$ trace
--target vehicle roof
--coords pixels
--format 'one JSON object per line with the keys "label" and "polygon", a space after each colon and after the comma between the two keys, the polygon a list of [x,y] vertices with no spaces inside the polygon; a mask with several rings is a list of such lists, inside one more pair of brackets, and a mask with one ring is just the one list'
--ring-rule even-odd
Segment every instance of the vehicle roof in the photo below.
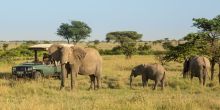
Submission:
{"label": "vehicle roof", "polygon": [[34,63],[28,62],[30,63],[27,62],[25,63],[23,63],[12,67],[28,67],[26,66],[30,67],[33,66],[43,65],[44,64],[38,63]]}
{"label": "vehicle roof", "polygon": [[[32,50],[40,50],[47,51],[50,46],[54,44],[38,44],[36,45],[30,46],[29,49]],[[73,46],[75,45],[72,44],[58,44],[64,46],[70,46],[68,47]]]}

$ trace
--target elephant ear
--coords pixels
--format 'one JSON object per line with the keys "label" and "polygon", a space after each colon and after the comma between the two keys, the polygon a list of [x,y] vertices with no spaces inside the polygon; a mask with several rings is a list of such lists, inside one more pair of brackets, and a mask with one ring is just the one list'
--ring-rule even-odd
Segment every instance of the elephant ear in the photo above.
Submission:
{"label": "elephant ear", "polygon": [[49,47],[48,51],[50,55],[48,56],[53,57],[54,60],[59,61],[60,61],[61,53],[61,49],[64,47],[62,45],[54,44],[53,45]]}
{"label": "elephant ear", "polygon": [[190,59],[185,59],[183,67],[183,73],[185,73],[189,71],[190,61]]}
{"label": "elephant ear", "polygon": [[73,46],[71,47],[73,51],[73,55],[76,60],[81,61],[85,58],[86,54],[86,52],[84,48],[76,46]]}

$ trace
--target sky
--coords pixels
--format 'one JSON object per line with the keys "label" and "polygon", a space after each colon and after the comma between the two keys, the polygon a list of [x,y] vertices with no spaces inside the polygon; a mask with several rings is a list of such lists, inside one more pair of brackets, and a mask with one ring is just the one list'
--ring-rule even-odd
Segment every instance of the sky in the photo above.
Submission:
{"label": "sky", "polygon": [[141,34],[143,34],[142,40],[157,40],[166,38],[175,39],[179,39],[183,37],[189,33],[199,31],[194,27],[192,26],[193,22],[192,19],[195,18],[201,18],[201,17],[210,19],[220,14],[220,0],[0,0],[0,40],[63,40],[60,36],[56,35],[57,29],[61,23],[69,23],[73,20],[82,21],[88,24],[92,29],[91,37],[87,40],[104,40],[108,32],[117,31],[136,31]]}

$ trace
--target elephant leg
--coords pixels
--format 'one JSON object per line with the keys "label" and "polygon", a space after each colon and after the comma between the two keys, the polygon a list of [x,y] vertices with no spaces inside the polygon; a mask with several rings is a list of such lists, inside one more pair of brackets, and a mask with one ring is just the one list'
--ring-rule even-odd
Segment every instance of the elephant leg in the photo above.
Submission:
{"label": "elephant leg", "polygon": [[76,82],[76,75],[72,73],[71,76],[71,90],[75,88],[76,84],[75,86]]}
{"label": "elephant leg", "polygon": [[71,73],[71,90],[75,88],[76,86],[76,78],[79,71],[79,67],[73,67],[73,66],[72,64]]}
{"label": "elephant leg", "polygon": [[146,78],[144,74],[142,74],[142,81],[143,89],[146,85]]}
{"label": "elephant leg", "polygon": [[97,83],[97,88],[99,89],[101,86],[101,75],[97,75],[96,77]]}
{"label": "elephant leg", "polygon": [[94,88],[95,90],[95,76],[94,75],[90,75],[90,80],[91,82],[89,90]]}
{"label": "elephant leg", "polygon": [[66,65],[65,63],[65,68],[67,72],[66,77],[67,79],[68,77],[68,76],[71,72],[70,64],[68,62]]}
{"label": "elephant leg", "polygon": [[65,86],[65,79],[67,71],[66,72],[65,65],[62,65],[61,70],[62,68],[61,79],[61,84],[60,89],[62,90]]}
{"label": "elephant leg", "polygon": [[158,80],[155,80],[155,84],[153,88],[153,90],[156,90],[158,84]]}
{"label": "elephant leg", "polygon": [[191,72],[191,79],[190,77],[191,81],[192,83],[193,78],[193,74]]}
{"label": "elephant leg", "polygon": [[148,87],[148,78],[146,78],[146,87]]}
{"label": "elephant leg", "polygon": [[202,85],[203,83],[203,78],[201,74],[199,77],[199,84]]}
{"label": "elephant leg", "polygon": [[203,86],[205,86],[206,82],[206,76],[204,74],[203,79]]}
{"label": "elephant leg", "polygon": [[97,82],[97,88],[99,89],[101,86],[101,77],[102,69],[102,65],[100,64],[101,65],[97,66],[96,73],[95,74]]}
{"label": "elephant leg", "polygon": [[164,81],[165,80],[161,80],[161,88],[163,91],[164,88],[164,84],[165,86]]}
{"label": "elephant leg", "polygon": [[219,85],[220,83],[220,72],[218,76],[219,78]]}

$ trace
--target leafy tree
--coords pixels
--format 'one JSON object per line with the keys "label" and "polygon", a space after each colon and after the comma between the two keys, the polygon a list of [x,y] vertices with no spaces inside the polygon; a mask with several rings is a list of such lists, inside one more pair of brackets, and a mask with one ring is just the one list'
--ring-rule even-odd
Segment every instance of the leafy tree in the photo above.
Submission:
{"label": "leafy tree", "polygon": [[195,46],[190,43],[186,42],[188,43],[182,44],[181,44],[177,46],[174,47],[174,46],[169,47],[169,50],[167,51],[165,57],[164,55],[164,60],[167,61],[174,61],[181,62],[185,59],[199,54],[199,52]]}
{"label": "leafy tree", "polygon": [[151,49],[151,46],[146,44],[146,43],[144,45],[140,45],[138,48],[138,51],[147,51]]}
{"label": "leafy tree", "polygon": [[71,26],[70,25],[66,23],[62,23],[58,29],[57,30],[57,35],[59,35],[68,41],[68,45],[72,36]]}
{"label": "leafy tree", "polygon": [[92,30],[91,29],[86,23],[79,21],[72,21],[71,24],[66,23],[62,23],[60,26],[57,31],[57,35],[60,35],[61,36],[68,41],[69,44],[70,40],[72,40],[75,44],[79,42],[80,40],[85,39],[88,37],[90,37],[90,35],[88,34],[90,34]]}
{"label": "leafy tree", "polygon": [[135,47],[138,40],[140,40],[142,38],[142,34],[138,34],[137,32],[133,31],[119,31],[115,32],[111,32],[106,35],[106,38],[107,42],[110,41],[114,41],[120,44],[121,49],[122,47],[123,53],[126,57],[127,58],[131,58],[131,56],[135,53],[136,49],[136,47]]}
{"label": "leafy tree", "polygon": [[137,32],[133,31],[119,31],[115,32],[111,32],[106,35],[106,40],[109,41],[111,40],[117,42],[121,44],[119,45],[123,45],[123,43],[127,43],[129,41],[136,41],[141,39],[142,38],[142,34],[138,34]]}
{"label": "leafy tree", "polygon": [[[179,44],[178,46],[173,46],[171,45],[167,46],[167,48],[168,52],[167,50],[165,57],[164,55],[164,60],[169,61],[173,61],[171,60],[175,61],[182,62],[184,59],[189,58],[193,56],[200,55],[204,55],[209,56],[209,47],[207,45],[206,38],[204,33],[191,33],[189,34],[183,38],[183,39],[187,41],[187,42],[183,44]],[[206,51],[203,50],[208,50]]]}
{"label": "leafy tree", "polygon": [[92,31],[90,27],[85,23],[80,21],[72,21],[71,24],[71,29],[72,37],[71,38],[74,43],[78,43],[80,40],[85,39],[88,37],[90,37],[90,35],[89,35]]}
{"label": "leafy tree", "polygon": [[166,42],[162,43],[163,48],[167,50],[171,47],[172,47],[172,46],[171,42]]}
{"label": "leafy tree", "polygon": [[122,47],[123,53],[126,57],[128,59],[130,59],[132,55],[136,52],[137,49],[135,48],[136,42],[130,42],[132,41],[126,43],[122,43],[124,44],[120,47]]}

